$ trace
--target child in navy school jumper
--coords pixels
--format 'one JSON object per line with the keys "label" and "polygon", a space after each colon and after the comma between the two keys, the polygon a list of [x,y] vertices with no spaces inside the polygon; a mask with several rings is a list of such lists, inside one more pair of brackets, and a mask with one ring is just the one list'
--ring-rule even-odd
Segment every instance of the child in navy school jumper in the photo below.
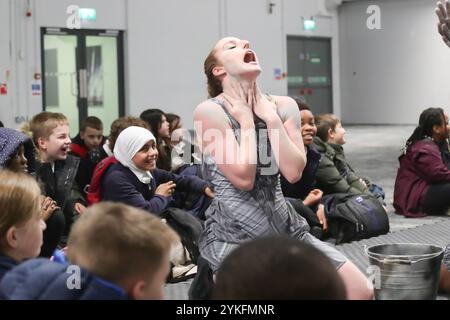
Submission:
{"label": "child in navy school jumper", "polygon": [[114,155],[118,162],[110,167],[106,172],[102,181],[102,200],[120,202],[136,207],[144,209],[158,215],[162,214],[170,205],[172,200],[172,196],[176,190],[185,191],[189,190],[204,194],[210,197],[214,196],[212,191],[208,186],[206,182],[195,176],[181,176],[156,168],[156,162],[158,155],[155,138],[151,132],[145,128],[139,127],[131,126],[121,132],[116,142],[114,149]]}

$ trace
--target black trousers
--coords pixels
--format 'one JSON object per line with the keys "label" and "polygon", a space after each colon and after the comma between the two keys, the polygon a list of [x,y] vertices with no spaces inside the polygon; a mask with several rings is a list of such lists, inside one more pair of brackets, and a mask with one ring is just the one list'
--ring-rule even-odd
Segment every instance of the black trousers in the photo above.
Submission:
{"label": "black trousers", "polygon": [[445,183],[443,184],[439,184],[431,185],[428,190],[425,196],[423,208],[424,212],[430,215],[444,215],[450,207],[450,183]]}
{"label": "black trousers", "polygon": [[306,219],[310,227],[316,226],[322,228],[322,227],[315,211],[318,209],[314,210],[307,206],[302,203],[304,202],[300,199],[289,198],[285,198],[293,207],[296,211],[299,214]]}
{"label": "black trousers", "polygon": [[65,226],[65,218],[63,213],[61,210],[57,210],[48,218],[46,222],[46,228],[43,233],[43,244],[41,248],[40,257],[47,257],[47,258],[51,257],[54,251],[57,247],[61,239]]}

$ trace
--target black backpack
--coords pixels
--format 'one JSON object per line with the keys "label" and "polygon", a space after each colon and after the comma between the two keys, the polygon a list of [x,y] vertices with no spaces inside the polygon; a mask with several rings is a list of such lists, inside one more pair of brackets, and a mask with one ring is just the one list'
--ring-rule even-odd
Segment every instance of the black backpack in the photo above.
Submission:
{"label": "black backpack", "polygon": [[385,210],[379,201],[373,195],[367,194],[351,194],[339,193],[324,196],[322,200],[325,208],[325,213],[327,217],[329,233],[335,239],[335,243],[338,244],[369,238],[380,235],[385,234],[389,232],[389,220]]}
{"label": "black backpack", "polygon": [[[200,255],[198,245],[199,240],[204,228],[202,222],[196,217],[184,210],[172,207],[168,207],[162,215],[162,218],[166,219],[167,223],[179,236],[184,247],[189,253],[191,259],[194,264],[197,264]],[[174,278],[171,273],[166,281],[173,283],[184,281],[195,276],[195,274]]]}
{"label": "black backpack", "polygon": [[204,228],[202,222],[197,218],[186,211],[178,208],[168,207],[161,216],[166,219],[168,225],[177,232],[181,239],[181,241],[188,251],[191,257],[192,262],[196,264],[199,256],[198,242]]}

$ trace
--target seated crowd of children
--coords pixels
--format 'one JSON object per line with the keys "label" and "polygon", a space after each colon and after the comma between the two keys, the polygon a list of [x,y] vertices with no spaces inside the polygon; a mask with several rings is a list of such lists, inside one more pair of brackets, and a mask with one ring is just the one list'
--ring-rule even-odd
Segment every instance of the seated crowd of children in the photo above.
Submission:
{"label": "seated crowd of children", "polygon": [[[120,118],[112,123],[109,135],[105,138],[100,118],[88,117],[73,142],[69,136],[69,124],[65,115],[43,111],[28,123],[32,136],[10,128],[0,128],[0,166],[0,199],[3,210],[0,219],[0,279],[0,297],[8,299],[96,299],[161,298],[170,265],[170,250],[181,239],[162,219],[167,208],[179,207],[203,222],[200,210],[205,210],[204,200],[215,197],[212,188],[193,171],[183,169],[198,166],[195,162],[184,163],[180,174],[173,173],[180,168],[179,163],[173,169],[171,156],[179,157],[180,153],[172,150],[182,139],[172,143],[170,134],[179,129],[180,119],[173,115],[168,118],[177,122],[177,126],[169,126],[165,114],[158,110],[147,110],[142,115],[153,122],[133,117]],[[220,299],[259,298],[317,298],[344,299],[346,295],[339,277],[333,267],[317,249],[291,239],[277,238],[262,239],[242,246],[226,259],[217,277],[211,297]],[[327,233],[327,215],[322,202],[323,197],[343,193],[372,195],[384,204],[384,191],[368,179],[357,174],[346,160],[343,150],[345,130],[338,118],[330,114],[315,116],[305,102],[297,100],[301,116],[301,133],[307,154],[307,164],[299,181],[293,184],[281,177],[282,191],[286,198],[311,226],[311,234],[323,239]],[[443,213],[449,208],[448,198],[439,196],[448,190],[450,180],[447,117],[441,108],[431,108],[423,111],[417,128],[409,139],[400,160],[394,195],[394,206],[399,214],[418,216]],[[270,291],[245,283],[261,276],[261,281],[269,272],[273,275],[287,273],[298,281],[286,284],[276,280]],[[83,290],[73,291],[65,285],[72,273],[65,272],[72,266],[80,266],[79,283]],[[309,282],[308,272],[323,273],[320,281]],[[447,269],[443,267],[442,289],[448,289]],[[189,204],[189,194],[195,194],[200,206]],[[128,264],[126,268],[121,262],[134,260],[140,262]],[[67,257],[58,250],[67,246]],[[295,265],[305,265],[301,269],[289,267]],[[241,266],[257,263],[250,269]],[[159,168],[160,160],[168,170]],[[190,140],[188,150],[182,152],[192,153]],[[333,290],[324,290],[333,283]],[[34,156],[30,162],[26,155]]]}
{"label": "seated crowd of children", "polygon": [[[331,236],[336,222],[328,218],[333,212],[329,204],[348,195],[373,199],[386,216],[388,210],[383,189],[368,178],[357,173],[347,161],[344,153],[345,131],[340,120],[333,114],[314,115],[311,107],[301,100],[296,100],[301,118],[300,131],[289,134],[301,136],[306,155],[306,162],[299,180],[290,175],[272,176],[281,187],[280,195],[308,225],[310,243],[282,236],[265,237],[250,235],[247,241],[231,249],[222,243],[215,244],[220,251],[230,251],[214,274],[199,252],[199,235],[207,233],[209,207],[224,205],[213,201],[216,196],[214,187],[202,173],[203,169],[197,146],[183,127],[179,116],[156,109],[145,110],[139,117],[122,117],[112,123],[109,134],[104,135],[102,120],[92,116],[86,118],[74,140],[69,137],[69,121],[63,114],[45,111],[34,116],[20,131],[0,126],[0,277],[0,299],[164,299],[164,285],[182,257],[189,256],[184,260],[198,264],[198,271],[190,290],[191,298],[234,299],[346,299],[354,297],[372,299],[370,288],[357,287],[364,282],[340,254],[314,241]],[[401,155],[395,183],[393,203],[396,212],[406,217],[422,217],[426,215],[445,215],[450,207],[450,160],[448,115],[440,108],[428,108],[421,113],[417,127],[409,138]],[[442,291],[450,293],[450,246],[445,250],[439,286]],[[206,67],[215,54],[210,54],[205,62],[205,72],[216,88],[225,79],[219,66]],[[442,17],[450,15],[450,4],[439,6],[440,31],[446,43],[450,43],[449,23]],[[222,106],[230,121],[238,119],[245,125],[246,116],[231,108]],[[255,109],[275,103],[263,95],[255,95]],[[231,213],[222,207],[233,230],[243,230]],[[252,127],[271,120],[254,110]],[[260,189],[260,194],[248,193],[255,198],[274,198],[273,190]],[[227,102],[242,103],[242,98],[223,95]],[[271,227],[284,225],[272,215]],[[300,230],[289,230],[292,235]]]}

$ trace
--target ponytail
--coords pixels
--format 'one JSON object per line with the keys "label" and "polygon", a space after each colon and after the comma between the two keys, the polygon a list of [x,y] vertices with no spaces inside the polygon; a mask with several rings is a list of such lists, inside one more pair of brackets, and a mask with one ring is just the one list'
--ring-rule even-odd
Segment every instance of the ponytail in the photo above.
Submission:
{"label": "ponytail", "polygon": [[444,112],[442,108],[428,108],[421,113],[419,120],[419,125],[415,129],[411,136],[408,138],[403,151],[404,155],[412,145],[416,142],[424,139],[428,137],[428,138],[432,137],[433,133],[433,127],[436,125],[441,125],[445,120]]}

